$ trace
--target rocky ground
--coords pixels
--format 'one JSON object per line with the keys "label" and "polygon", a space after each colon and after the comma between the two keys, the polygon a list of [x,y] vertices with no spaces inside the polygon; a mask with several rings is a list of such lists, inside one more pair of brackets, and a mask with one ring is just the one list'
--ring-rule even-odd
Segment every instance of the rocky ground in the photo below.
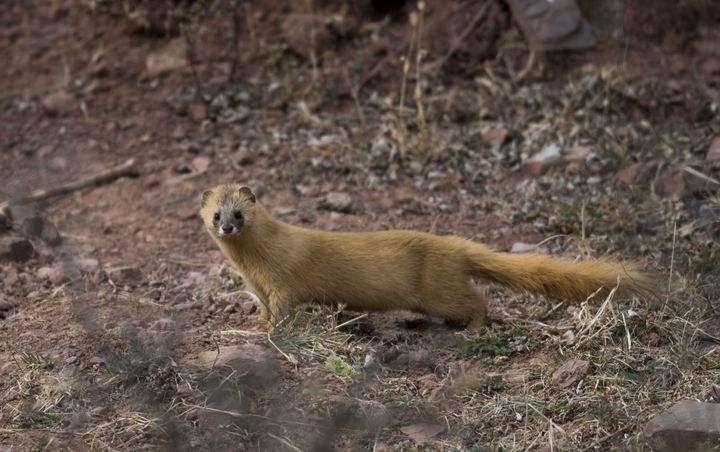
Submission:
{"label": "rocky ground", "polygon": [[[288,2],[248,3],[234,11],[230,2],[156,2],[139,2],[125,11],[118,2],[14,1],[0,13],[0,62],[0,200],[17,200],[35,191],[85,179],[134,158],[130,175],[50,199],[4,209],[0,223],[0,446],[3,450],[60,449],[426,450],[670,448],[679,437],[687,449],[718,438],[717,417],[720,326],[718,314],[720,258],[720,31],[713,26],[720,12],[706,1],[668,2],[663,11],[645,2],[622,8],[579,2],[601,39],[594,51],[542,55],[528,66],[529,52],[502,2],[427,2],[422,10],[409,2],[309,2],[300,7]],[[205,233],[197,214],[200,193],[209,186],[232,181],[253,186],[261,202],[283,221],[328,230],[376,230],[402,228],[466,236],[508,251],[637,259],[667,277],[660,300],[607,298],[571,305],[488,286],[492,323],[482,334],[452,328],[439,321],[406,313],[366,314],[309,307],[296,313],[270,335],[258,328],[257,307]]]}

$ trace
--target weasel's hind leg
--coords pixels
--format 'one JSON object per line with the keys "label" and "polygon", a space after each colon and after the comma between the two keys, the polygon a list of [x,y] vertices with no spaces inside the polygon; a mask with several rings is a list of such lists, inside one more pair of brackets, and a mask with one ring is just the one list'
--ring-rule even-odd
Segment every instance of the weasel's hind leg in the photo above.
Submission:
{"label": "weasel's hind leg", "polygon": [[433,298],[427,299],[422,307],[424,312],[430,315],[441,317],[453,324],[466,327],[473,330],[480,330],[487,325],[487,309],[484,295],[468,281],[453,287],[446,287],[434,294]]}

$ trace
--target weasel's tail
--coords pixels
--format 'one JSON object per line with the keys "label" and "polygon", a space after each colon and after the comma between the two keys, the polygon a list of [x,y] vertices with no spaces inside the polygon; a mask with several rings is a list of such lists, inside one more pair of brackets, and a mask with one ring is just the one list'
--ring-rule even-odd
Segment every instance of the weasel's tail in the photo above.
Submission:
{"label": "weasel's tail", "polygon": [[530,253],[518,254],[495,252],[480,244],[474,244],[468,254],[470,274],[478,278],[512,288],[525,290],[551,298],[565,300],[583,300],[598,291],[597,297],[604,297],[616,286],[618,295],[636,295],[657,297],[660,279],[658,275],[641,271],[639,265],[633,262],[623,263],[603,258],[575,262],[566,258],[548,256]]}

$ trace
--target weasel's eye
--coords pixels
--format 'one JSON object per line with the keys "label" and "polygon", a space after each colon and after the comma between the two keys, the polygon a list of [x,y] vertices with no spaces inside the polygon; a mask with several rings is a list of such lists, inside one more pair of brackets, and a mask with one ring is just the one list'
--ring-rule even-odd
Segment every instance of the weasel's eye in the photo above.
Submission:
{"label": "weasel's eye", "polygon": [[243,217],[242,211],[235,211],[234,214],[235,219],[242,219]]}
{"label": "weasel's eye", "polygon": [[220,219],[220,215],[217,211],[213,216],[213,220],[214,222],[218,222]]}

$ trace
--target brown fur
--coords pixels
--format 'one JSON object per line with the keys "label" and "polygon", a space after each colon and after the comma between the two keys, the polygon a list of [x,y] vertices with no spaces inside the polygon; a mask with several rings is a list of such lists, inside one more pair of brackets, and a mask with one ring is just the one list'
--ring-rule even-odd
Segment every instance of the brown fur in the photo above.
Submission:
{"label": "brown fur", "polygon": [[[284,314],[289,306],[310,303],[335,304],[341,303],[354,310],[375,311],[403,309],[438,316],[453,322],[477,327],[486,324],[486,302],[471,284],[474,278],[562,300],[583,300],[597,291],[603,296],[617,286],[620,294],[655,294],[656,281],[653,275],[639,271],[637,265],[598,259],[574,262],[569,259],[532,254],[512,254],[493,251],[484,245],[455,236],[439,236],[413,231],[397,230],[364,233],[328,232],[297,227],[275,219],[256,201],[250,190],[239,185],[223,185],[204,192],[201,215],[209,232],[227,258],[266,307],[263,316],[273,324]],[[218,236],[211,218],[218,209],[227,207],[229,198],[233,209],[243,210],[245,221],[240,233],[230,237]]]}

